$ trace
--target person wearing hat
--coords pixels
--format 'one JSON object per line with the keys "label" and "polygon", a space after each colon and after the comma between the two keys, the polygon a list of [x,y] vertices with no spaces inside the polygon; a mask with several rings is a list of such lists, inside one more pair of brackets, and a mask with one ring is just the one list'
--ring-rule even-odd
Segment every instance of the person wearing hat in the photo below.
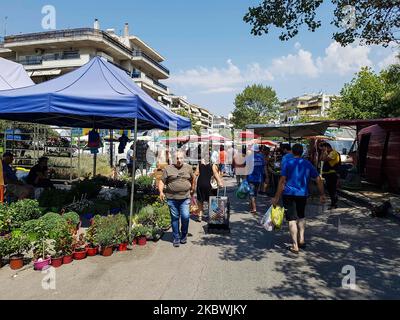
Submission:
{"label": "person wearing hat", "polygon": [[7,192],[16,197],[20,200],[28,198],[32,195],[34,190],[32,186],[23,184],[25,183],[19,181],[15,173],[12,169],[11,165],[14,159],[14,155],[10,152],[6,152],[3,154],[2,165],[4,182],[7,188]]}
{"label": "person wearing hat", "polygon": [[53,188],[54,186],[48,176],[48,158],[46,157],[42,157],[38,159],[38,164],[32,167],[28,175],[27,179],[27,183],[31,185],[36,188]]}
{"label": "person wearing hat", "polygon": [[263,154],[261,154],[259,145],[255,143],[252,147],[252,154],[249,155],[246,160],[246,167],[248,171],[247,180],[251,187],[250,196],[250,211],[254,216],[257,212],[256,203],[257,194],[261,184],[265,182],[267,175],[267,169],[265,159]]}

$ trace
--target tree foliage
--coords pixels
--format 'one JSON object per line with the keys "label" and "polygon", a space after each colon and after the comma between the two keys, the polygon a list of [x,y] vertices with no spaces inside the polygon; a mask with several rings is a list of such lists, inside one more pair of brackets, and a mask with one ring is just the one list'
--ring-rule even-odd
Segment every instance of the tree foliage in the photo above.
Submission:
{"label": "tree foliage", "polygon": [[235,109],[233,113],[233,123],[235,128],[240,129],[244,129],[247,124],[256,123],[267,123],[278,118],[279,116],[279,101],[275,92],[272,87],[260,85],[253,85],[245,88],[243,92],[237,95],[235,101]]}
{"label": "tree foliage", "polygon": [[[360,39],[362,44],[380,44],[386,46],[393,42],[400,42],[400,0],[331,0],[335,8],[333,13],[334,17],[330,23],[339,29],[333,34],[333,38],[342,45],[345,46],[359,39]],[[250,7],[247,13],[243,18],[245,22],[252,25],[251,33],[258,36],[269,33],[271,27],[275,27],[282,30],[279,39],[285,42],[298,34],[301,27],[306,26],[308,30],[313,32],[321,26],[322,22],[318,18],[318,9],[325,0],[263,0],[261,4],[255,7]]]}
{"label": "tree foliage", "polygon": [[394,65],[378,74],[374,72],[369,68],[363,68],[351,81],[345,85],[341,91],[341,98],[334,103],[330,111],[330,116],[335,119],[371,119],[393,117],[400,116],[400,87],[399,83],[400,75],[400,65]]}

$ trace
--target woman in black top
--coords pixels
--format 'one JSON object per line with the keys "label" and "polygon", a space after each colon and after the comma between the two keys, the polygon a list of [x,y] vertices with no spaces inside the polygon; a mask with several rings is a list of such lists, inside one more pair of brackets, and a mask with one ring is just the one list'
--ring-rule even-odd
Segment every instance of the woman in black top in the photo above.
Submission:
{"label": "woman in black top", "polygon": [[199,209],[198,222],[202,222],[203,212],[203,206],[204,202],[208,202],[209,198],[212,193],[212,189],[211,182],[212,178],[214,177],[219,187],[223,187],[223,182],[219,173],[218,168],[216,164],[207,163],[207,165],[203,159],[194,173],[197,178],[197,204]]}

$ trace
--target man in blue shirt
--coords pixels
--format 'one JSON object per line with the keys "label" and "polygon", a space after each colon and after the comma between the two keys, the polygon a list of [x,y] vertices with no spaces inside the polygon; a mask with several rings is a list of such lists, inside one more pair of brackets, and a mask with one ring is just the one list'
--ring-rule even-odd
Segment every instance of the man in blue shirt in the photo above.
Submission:
{"label": "man in blue shirt", "polygon": [[297,144],[292,147],[293,158],[284,161],[281,172],[281,176],[276,194],[272,201],[272,205],[276,206],[278,203],[281,196],[286,213],[286,219],[289,223],[289,229],[293,244],[289,249],[291,251],[296,254],[299,252],[299,248],[305,248],[304,231],[305,233],[305,210],[307,199],[309,195],[308,186],[311,178],[316,179],[320,195],[321,204],[325,202],[325,198],[323,182],[315,167],[307,160],[302,158],[303,151],[303,147],[301,144]]}
{"label": "man in blue shirt", "polygon": [[284,144],[282,144],[280,148],[281,148],[282,156],[281,167],[282,167],[284,162],[290,159],[294,158],[290,144],[286,143]]}
{"label": "man in blue shirt", "polygon": [[250,211],[254,216],[257,212],[256,205],[256,200],[257,194],[261,184],[266,180],[267,172],[266,161],[265,163],[264,155],[260,153],[260,148],[256,143],[252,148],[253,153],[246,158],[246,166],[250,172],[247,176],[247,180],[251,188],[250,195]]}

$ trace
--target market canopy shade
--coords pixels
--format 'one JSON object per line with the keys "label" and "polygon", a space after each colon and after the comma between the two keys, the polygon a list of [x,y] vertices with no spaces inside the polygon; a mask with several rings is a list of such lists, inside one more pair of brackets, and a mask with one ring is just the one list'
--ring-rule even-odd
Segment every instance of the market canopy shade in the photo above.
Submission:
{"label": "market canopy shade", "polygon": [[256,139],[260,138],[260,136],[251,131],[242,131],[241,133],[240,131],[239,137],[242,139]]}
{"label": "market canopy shade", "polygon": [[6,90],[19,88],[26,87],[34,85],[34,83],[28,75],[22,65],[6,59],[0,57],[0,90]]}
{"label": "market canopy shade", "polygon": [[9,120],[81,128],[94,127],[100,129],[120,129],[133,128],[137,118],[137,130],[146,130],[156,128],[168,131],[170,123],[176,124],[176,130],[186,130],[191,128],[190,120],[175,114],[155,101],[136,84],[126,72],[100,57],[96,57],[78,69],[60,77],[34,86],[19,89],[0,91],[0,118]]}
{"label": "market canopy shade", "polygon": [[245,127],[248,129],[252,129],[257,134],[263,137],[280,137],[289,139],[294,138],[301,138],[306,136],[323,135],[328,127],[328,123],[324,122],[317,122],[313,123],[309,123],[287,124],[252,124]]}

